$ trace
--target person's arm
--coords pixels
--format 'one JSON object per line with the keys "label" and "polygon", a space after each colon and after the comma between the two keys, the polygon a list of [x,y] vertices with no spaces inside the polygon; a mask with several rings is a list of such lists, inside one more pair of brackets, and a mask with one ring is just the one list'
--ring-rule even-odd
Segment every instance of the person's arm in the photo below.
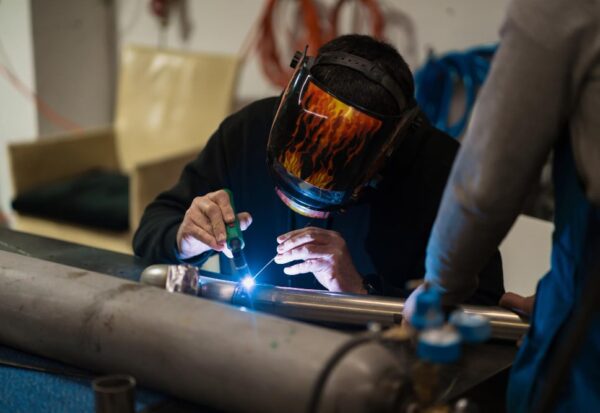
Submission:
{"label": "person's arm", "polygon": [[494,59],[491,72],[478,98],[466,138],[452,171],[427,249],[426,281],[445,292],[445,302],[457,303],[469,296],[477,286],[477,274],[486,263],[508,231],[521,209],[529,189],[538,177],[542,167],[557,137],[565,131],[567,118],[574,104],[575,95],[571,90],[573,72],[582,47],[586,27],[581,2],[559,1],[548,2],[536,0],[513,2],[504,28],[501,45]]}
{"label": "person's arm", "polygon": [[[173,188],[160,194],[146,209],[134,237],[133,244],[135,254],[150,262],[159,262],[176,263],[184,261],[177,250],[177,233],[186,213],[195,198],[226,187],[229,183],[222,127],[216,131],[198,157],[185,167],[179,180]],[[209,257],[210,251],[198,257],[191,257],[188,262],[199,264]]]}
{"label": "person's arm", "polygon": [[[185,167],[179,180],[172,189],[161,194],[146,209],[133,240],[134,250],[137,255],[152,263],[175,263],[184,262],[200,265],[215,251],[222,251],[227,255],[228,251],[222,239],[225,222],[232,222],[233,212],[229,203],[229,198],[222,189],[228,188],[236,192],[244,190],[244,170],[258,166],[257,160],[264,156],[264,147],[278,99],[274,98],[266,98],[252,103],[224,120],[196,159]],[[239,212],[238,217],[242,230],[246,229],[252,220],[247,212]]]}
{"label": "person's arm", "polygon": [[533,312],[535,302],[536,294],[529,296],[525,297],[515,293],[509,292],[503,295],[499,302],[499,306],[503,307],[515,312],[521,316],[527,318],[529,318]]}

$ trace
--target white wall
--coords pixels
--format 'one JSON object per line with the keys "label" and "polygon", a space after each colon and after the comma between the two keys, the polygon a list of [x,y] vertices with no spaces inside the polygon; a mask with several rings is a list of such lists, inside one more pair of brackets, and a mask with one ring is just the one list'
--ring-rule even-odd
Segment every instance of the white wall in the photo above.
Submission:
{"label": "white wall", "polygon": [[[0,8],[0,63],[16,74],[29,90],[35,90],[33,63],[33,51],[30,18],[30,2],[22,0],[1,0]],[[37,120],[36,111],[31,99],[21,94],[7,81],[6,77],[0,75],[0,209],[6,212],[9,208],[10,202],[11,186],[7,163],[6,150],[6,143],[34,138],[37,133]]]}
{"label": "white wall", "polygon": [[[110,124],[112,117],[114,82],[115,46],[112,2],[102,0],[62,0],[58,1],[30,0],[34,50],[36,66],[35,76],[38,94],[59,114],[77,125],[84,127],[105,126]],[[57,125],[44,117],[39,116],[39,134],[43,136],[56,133],[64,132],[64,127]]]}
{"label": "white wall", "polygon": [[552,243],[552,234],[554,227],[552,223],[524,215],[520,215],[512,228],[500,246],[503,263],[505,290],[526,296],[534,295],[538,281],[550,270]]}
{"label": "white wall", "polygon": [[499,30],[502,24],[510,0],[409,0],[395,1],[385,1],[390,4],[401,4],[400,8],[415,21],[417,34],[418,64],[422,63],[427,56],[427,52],[431,48],[437,53],[453,50],[458,50],[485,43],[496,42],[499,38]]}
{"label": "white wall", "polygon": [[[187,1],[192,29],[189,41],[183,41],[180,36],[181,26],[177,13],[172,16],[162,38],[159,24],[156,18],[149,13],[147,2],[142,0],[117,0],[117,22],[119,47],[129,43],[153,46],[161,46],[192,51],[200,51],[230,54],[237,54],[256,19],[259,17],[264,0],[217,0]],[[266,96],[277,92],[277,88],[273,88],[262,76],[253,58],[242,70],[239,86],[238,94],[242,99]]]}
{"label": "white wall", "polygon": [[[191,36],[187,42],[181,40],[180,35],[181,26],[177,14],[173,15],[163,37],[161,37],[158,22],[148,11],[147,2],[142,0],[117,0],[118,45],[134,43],[156,46],[161,44],[167,47],[234,54],[238,52],[242,44],[262,10],[265,0],[188,0],[189,13],[193,26]],[[409,41],[404,31],[392,29],[390,41],[396,45],[414,68],[424,61],[430,47],[439,52],[464,48],[498,40],[498,33],[509,0],[380,0],[386,10],[395,10],[405,15],[414,27],[414,42]],[[238,91],[238,100],[246,101],[278,93],[279,89],[270,85],[263,77],[254,55],[242,71]],[[352,14],[351,9],[344,11],[345,21],[349,21]],[[291,57],[294,50],[281,51]],[[347,28],[350,24],[346,23],[342,26]]]}

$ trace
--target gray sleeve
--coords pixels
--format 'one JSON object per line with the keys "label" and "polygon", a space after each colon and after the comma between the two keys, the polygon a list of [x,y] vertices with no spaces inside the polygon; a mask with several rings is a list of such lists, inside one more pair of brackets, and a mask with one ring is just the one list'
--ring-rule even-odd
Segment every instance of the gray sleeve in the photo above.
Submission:
{"label": "gray sleeve", "polygon": [[445,293],[445,302],[456,303],[468,297],[477,288],[477,275],[489,259],[514,222],[532,185],[537,179],[554,143],[565,131],[568,116],[574,100],[572,68],[584,46],[581,42],[589,20],[581,16],[583,7],[570,5],[583,3],[578,0],[518,0],[511,5],[502,33],[501,45],[495,57],[490,74],[478,98],[467,134],[450,176],[427,249],[426,279]]}

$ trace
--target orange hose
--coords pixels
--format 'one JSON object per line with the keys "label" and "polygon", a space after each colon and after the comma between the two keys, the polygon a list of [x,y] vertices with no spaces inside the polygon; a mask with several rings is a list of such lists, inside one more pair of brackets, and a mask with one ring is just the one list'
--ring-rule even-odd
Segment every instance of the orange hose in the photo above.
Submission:
{"label": "orange hose", "polygon": [[[275,85],[281,87],[286,87],[292,72],[287,63],[283,64],[276,44],[273,16],[276,8],[281,2],[277,0],[267,0],[260,21],[256,46],[258,50],[262,69],[266,77]],[[323,44],[324,38],[320,24],[318,11],[313,0],[298,0],[303,24],[307,32],[306,36],[301,40],[302,46],[308,44],[311,50],[316,50]]]}
{"label": "orange hose", "polygon": [[29,89],[22,81],[7,68],[4,65],[0,64],[0,72],[15,88],[18,91],[23,95],[33,101],[42,116],[55,125],[66,131],[72,131],[74,132],[81,131],[82,127],[70,120],[64,117],[57,112],[34,92]]}
{"label": "orange hose", "polygon": [[[276,34],[274,16],[277,7],[287,0],[266,0],[264,9],[259,19],[256,40],[256,45],[262,70],[267,79],[273,84],[280,87],[286,86],[292,73],[287,61],[282,62],[275,37]],[[297,28],[297,32],[306,34],[295,41],[298,43],[289,45],[297,50],[303,49],[306,44],[313,53],[326,42],[338,35],[338,21],[340,10],[346,0],[338,0],[329,13],[328,23],[331,27],[323,27],[315,0],[296,0],[299,8],[299,13],[301,27]],[[369,11],[372,19],[372,35],[380,40],[384,38],[385,20],[377,0],[354,0],[359,1],[361,5]]]}

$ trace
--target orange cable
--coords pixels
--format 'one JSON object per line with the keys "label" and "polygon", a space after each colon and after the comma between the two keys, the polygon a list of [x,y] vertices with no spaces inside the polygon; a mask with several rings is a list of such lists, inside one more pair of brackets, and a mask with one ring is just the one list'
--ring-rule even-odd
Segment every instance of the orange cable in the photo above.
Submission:
{"label": "orange cable", "polygon": [[[362,4],[370,13],[372,18],[372,28],[371,35],[378,39],[382,40],[384,39],[385,21],[384,17],[377,0],[355,0]],[[343,4],[347,2],[347,0],[338,0],[334,6],[333,6],[329,15],[329,19],[331,30],[330,36],[331,39],[337,37],[339,33],[338,28],[339,15]]]}
{"label": "orange cable", "polygon": [[[267,0],[262,14],[260,20],[256,46],[258,50],[262,69],[266,77],[274,84],[280,87],[286,87],[292,72],[287,63],[283,64],[276,44],[273,15],[278,5],[282,3],[277,0]],[[297,0],[300,7],[300,13],[303,24],[307,32],[306,36],[302,41],[303,45],[308,44],[311,50],[316,50],[323,44],[324,38],[319,19],[319,14],[313,0]]]}
{"label": "orange cable", "polygon": [[0,72],[13,86],[18,91],[24,96],[29,99],[31,99],[42,116],[55,125],[67,131],[78,132],[82,130],[82,127],[74,122],[62,116],[49,105],[34,92],[29,89],[20,79],[7,68],[4,64],[0,63]]}

